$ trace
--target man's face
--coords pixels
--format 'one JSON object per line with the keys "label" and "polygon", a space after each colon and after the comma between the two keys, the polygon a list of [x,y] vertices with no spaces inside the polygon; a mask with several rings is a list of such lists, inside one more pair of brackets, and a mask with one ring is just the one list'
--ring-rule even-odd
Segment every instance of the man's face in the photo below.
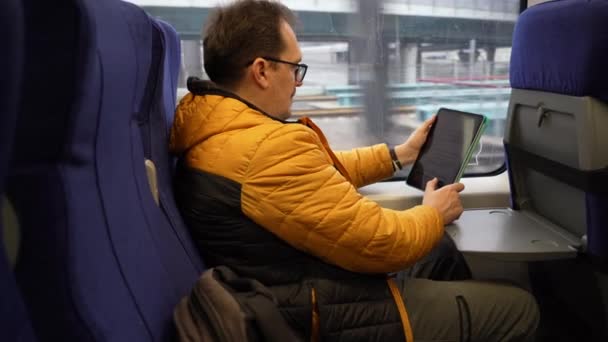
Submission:
{"label": "man's face", "polygon": [[[273,100],[273,105],[272,112],[268,113],[281,119],[287,119],[291,114],[291,107],[296,90],[295,89],[303,84],[296,81],[295,73],[296,67],[290,64],[274,62],[275,68],[272,74],[272,81],[269,89]],[[300,63],[302,59],[302,54],[298,44],[296,36],[290,25],[283,21],[280,28],[281,35],[285,45],[284,51],[278,56],[271,56],[281,60],[293,63]]]}

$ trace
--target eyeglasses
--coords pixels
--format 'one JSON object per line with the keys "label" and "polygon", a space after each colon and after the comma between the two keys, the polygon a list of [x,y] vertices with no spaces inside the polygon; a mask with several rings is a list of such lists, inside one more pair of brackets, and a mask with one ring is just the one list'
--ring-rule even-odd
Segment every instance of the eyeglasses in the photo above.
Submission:
{"label": "eyeglasses", "polygon": [[[307,71],[308,65],[306,64],[300,64],[282,60],[276,58],[265,56],[260,57],[262,58],[271,61],[279,63],[282,63],[294,66],[295,68],[294,73],[296,82],[298,83],[302,83]],[[248,65],[253,64],[253,60],[252,62],[248,63]]]}

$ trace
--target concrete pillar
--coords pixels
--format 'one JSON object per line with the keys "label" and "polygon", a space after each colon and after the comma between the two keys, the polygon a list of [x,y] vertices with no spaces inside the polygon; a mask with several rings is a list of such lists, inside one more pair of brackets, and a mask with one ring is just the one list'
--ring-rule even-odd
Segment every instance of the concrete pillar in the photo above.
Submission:
{"label": "concrete pillar", "polygon": [[469,56],[468,61],[469,79],[473,79],[476,59],[476,51],[477,53],[476,46],[476,41],[475,39],[471,39],[469,43]]}
{"label": "concrete pillar", "polygon": [[417,68],[419,63],[419,44],[416,42],[406,42],[400,44],[400,59],[402,74],[401,83],[415,83],[418,78]]}
{"label": "concrete pillar", "polygon": [[374,78],[371,74],[371,57],[368,56],[367,39],[357,37],[349,40],[347,56],[348,66],[348,84],[355,85],[366,81],[370,81]]}
{"label": "concrete pillar", "polygon": [[484,49],[486,50],[487,61],[489,65],[489,76],[494,76],[494,72],[495,68],[494,69],[496,47],[494,46],[488,46]]}
{"label": "concrete pillar", "polygon": [[183,56],[183,51],[182,53],[182,58],[181,58],[178,76],[178,83],[177,87],[180,88],[186,88],[187,84],[187,74],[185,66],[185,62]]}
{"label": "concrete pillar", "polygon": [[389,104],[386,98],[386,90],[388,66],[388,39],[383,35],[383,31],[377,29],[381,24],[381,8],[382,0],[358,0],[359,11],[349,17],[350,28],[353,35],[349,42],[349,84],[359,84],[363,92],[365,108],[363,116],[367,132],[372,141],[382,141],[390,123],[387,113]]}
{"label": "concrete pillar", "polygon": [[[183,69],[182,72],[184,84],[186,79],[191,76],[202,77],[203,75],[203,65],[201,49],[202,48],[200,40],[182,40],[182,65]],[[180,78],[180,86],[182,81]]]}

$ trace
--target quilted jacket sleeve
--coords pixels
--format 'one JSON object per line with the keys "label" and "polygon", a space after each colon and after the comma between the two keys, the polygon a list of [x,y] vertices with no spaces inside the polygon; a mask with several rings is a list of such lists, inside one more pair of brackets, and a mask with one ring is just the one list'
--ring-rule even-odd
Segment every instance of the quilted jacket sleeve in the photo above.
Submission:
{"label": "quilted jacket sleeve", "polygon": [[243,212],[253,220],[296,248],[316,256],[327,262],[355,272],[380,273],[398,271],[414,263],[431,250],[443,234],[443,221],[436,209],[426,206],[417,206],[409,210],[397,211],[382,208],[376,203],[360,195],[352,184],[345,179],[333,166],[328,155],[322,148],[317,136],[311,131],[301,125],[286,125],[270,133],[259,146],[251,162],[242,185],[241,202]]}
{"label": "quilted jacket sleeve", "polygon": [[378,144],[373,146],[354,149],[350,151],[343,151],[335,153],[340,161],[348,171],[356,188],[363,186],[368,185],[392,176],[394,172],[390,155],[388,148],[386,144]]}

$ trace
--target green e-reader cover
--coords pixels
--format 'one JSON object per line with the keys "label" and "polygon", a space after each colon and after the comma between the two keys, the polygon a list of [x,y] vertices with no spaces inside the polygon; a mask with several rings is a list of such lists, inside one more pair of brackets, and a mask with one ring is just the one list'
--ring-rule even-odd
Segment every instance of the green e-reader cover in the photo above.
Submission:
{"label": "green e-reader cover", "polygon": [[444,108],[440,108],[435,121],[406,181],[408,185],[424,190],[426,183],[436,177],[438,178],[438,187],[459,181],[467,165],[473,150],[483,133],[486,121],[486,116]]}

